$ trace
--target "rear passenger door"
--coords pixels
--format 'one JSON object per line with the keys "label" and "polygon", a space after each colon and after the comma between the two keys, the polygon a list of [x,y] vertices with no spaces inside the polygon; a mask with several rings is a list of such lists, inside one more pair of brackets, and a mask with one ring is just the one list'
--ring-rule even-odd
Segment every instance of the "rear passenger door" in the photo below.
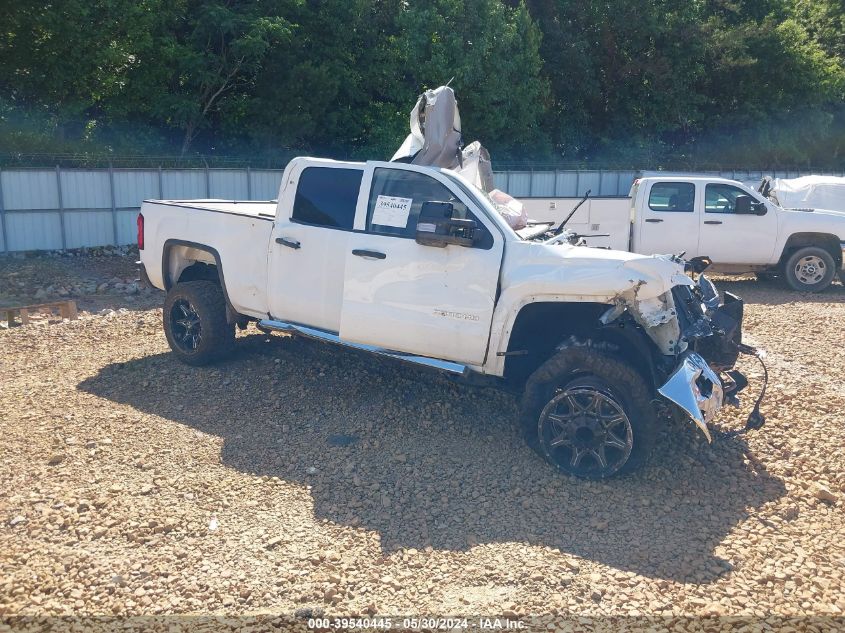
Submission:
{"label": "rear passenger door", "polygon": [[695,183],[682,181],[653,182],[649,189],[643,193],[643,198],[639,208],[638,233],[634,242],[635,252],[648,255],[657,254],[679,254],[684,252],[688,258],[698,256],[699,229],[697,195]]}
{"label": "rear passenger door", "polygon": [[268,280],[268,303],[272,317],[336,333],[340,328],[345,262],[363,175],[363,164],[358,168],[347,165],[335,165],[328,161],[305,161],[291,173],[278,208],[288,210],[288,217],[277,217],[270,245]]}

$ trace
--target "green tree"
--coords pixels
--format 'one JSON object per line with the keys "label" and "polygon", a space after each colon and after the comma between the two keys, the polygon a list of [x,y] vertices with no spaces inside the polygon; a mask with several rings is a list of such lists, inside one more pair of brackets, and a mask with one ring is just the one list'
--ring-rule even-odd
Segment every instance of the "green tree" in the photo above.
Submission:
{"label": "green tree", "polygon": [[0,31],[0,91],[7,113],[14,113],[17,119],[32,118],[58,139],[78,140],[91,131],[90,122],[100,114],[108,100],[119,96],[123,91],[126,76],[137,62],[134,44],[150,29],[151,0],[62,0],[47,3],[30,0],[21,0],[7,5]]}
{"label": "green tree", "polygon": [[231,100],[235,101],[250,88],[271,48],[291,37],[295,26],[284,16],[291,11],[291,4],[285,0],[178,0],[172,1],[162,0],[150,36],[139,44],[136,63],[127,79],[125,98],[115,103],[111,111],[114,116],[135,117],[140,115],[181,132],[181,153],[185,153],[203,130],[212,124],[213,119]]}
{"label": "green tree", "polygon": [[[489,148],[494,159],[521,158],[544,155],[548,150],[548,142],[540,127],[548,104],[548,81],[541,76],[542,62],[539,52],[540,32],[523,3],[512,9],[497,0],[435,0],[425,3],[410,3],[399,19],[402,36],[397,42],[408,95],[418,93],[421,88],[439,86],[451,80],[459,100],[464,138],[468,141],[478,139]],[[412,98],[404,103],[414,104]]]}

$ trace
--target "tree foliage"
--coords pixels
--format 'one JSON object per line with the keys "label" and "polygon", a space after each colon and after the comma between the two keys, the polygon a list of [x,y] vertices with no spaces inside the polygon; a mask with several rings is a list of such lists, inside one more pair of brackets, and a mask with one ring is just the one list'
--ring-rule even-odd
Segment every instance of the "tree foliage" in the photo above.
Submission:
{"label": "tree foliage", "polygon": [[533,161],[646,167],[773,166],[845,166],[845,6],[838,0],[471,0],[187,0],[20,0],[8,6],[0,30],[0,150],[28,152],[102,151],[139,154],[187,153],[288,156],[297,152],[343,157],[388,158],[407,133],[409,111],[422,90],[451,81],[460,102],[465,140],[481,139],[497,161]]}

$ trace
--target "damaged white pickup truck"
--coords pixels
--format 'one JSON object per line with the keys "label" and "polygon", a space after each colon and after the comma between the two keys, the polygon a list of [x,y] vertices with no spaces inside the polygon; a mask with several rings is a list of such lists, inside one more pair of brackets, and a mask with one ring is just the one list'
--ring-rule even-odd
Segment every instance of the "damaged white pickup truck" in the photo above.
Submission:
{"label": "damaged white pickup truck", "polygon": [[[392,162],[359,163],[300,158],[286,166],[277,202],[187,201],[145,201],[138,219],[138,238],[144,274],[151,285],[167,290],[163,316],[167,341],[178,358],[194,366],[221,358],[234,347],[234,326],[245,328],[251,320],[263,331],[283,331],[342,344],[459,375],[470,381],[521,390],[526,438],[554,467],[580,477],[603,478],[634,469],[648,456],[663,414],[684,414],[710,439],[708,424],[747,382],[733,367],[740,352],[754,352],[741,343],[742,300],[727,294],[724,305],[696,265],[671,256],[650,256],[557,243],[523,240],[510,228],[484,194],[449,169]],[[748,427],[763,424],[756,406]]]}

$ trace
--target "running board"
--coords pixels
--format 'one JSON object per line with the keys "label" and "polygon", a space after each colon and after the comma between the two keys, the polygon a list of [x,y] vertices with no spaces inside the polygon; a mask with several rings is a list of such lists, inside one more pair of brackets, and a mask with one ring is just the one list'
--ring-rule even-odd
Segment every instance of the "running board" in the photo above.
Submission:
{"label": "running board", "polygon": [[465,365],[442,360],[416,356],[389,350],[370,345],[355,343],[342,340],[336,334],[305,326],[276,320],[266,319],[258,322],[258,327],[278,331],[303,335],[307,337],[329,342],[347,347],[364,351],[414,364],[428,367],[455,374],[463,375],[466,371]]}

